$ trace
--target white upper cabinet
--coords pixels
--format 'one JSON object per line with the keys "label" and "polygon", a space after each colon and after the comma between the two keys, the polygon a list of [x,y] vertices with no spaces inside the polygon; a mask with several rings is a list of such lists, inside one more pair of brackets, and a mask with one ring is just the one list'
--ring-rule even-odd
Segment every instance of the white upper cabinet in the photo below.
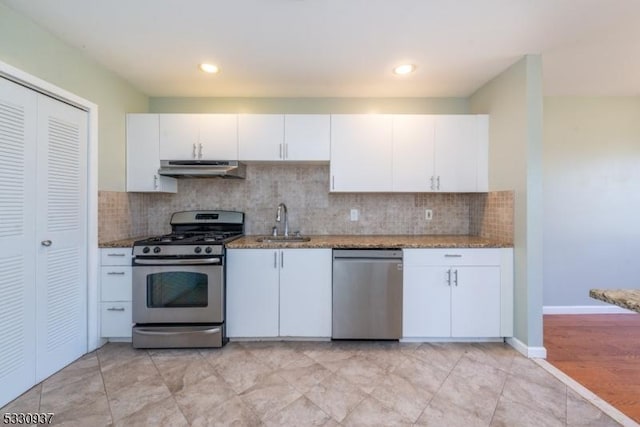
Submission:
{"label": "white upper cabinet", "polygon": [[336,192],[385,192],[392,191],[392,170],[393,166],[392,157],[392,115],[371,115],[363,114],[361,115],[331,115],[331,152],[330,173],[331,177],[330,190]]}
{"label": "white upper cabinet", "polygon": [[274,161],[283,160],[285,155],[284,136],[284,115],[280,114],[241,114],[238,119],[239,139],[239,159],[243,161]]}
{"label": "white upper cabinet", "polygon": [[330,152],[331,122],[330,115],[297,114],[295,115],[285,115],[284,138],[284,160],[293,161],[321,161],[326,162],[330,160]]}
{"label": "white upper cabinet", "polygon": [[434,137],[435,117],[430,115],[393,115],[393,167],[392,186],[394,192],[423,192],[430,191],[434,179]]}
{"label": "white upper cabinet", "polygon": [[331,191],[340,192],[476,192],[488,191],[488,116],[468,115],[333,115],[331,126]]}
{"label": "white upper cabinet", "polygon": [[160,114],[160,160],[238,160],[238,116],[234,114]]}
{"label": "white upper cabinet", "polygon": [[471,192],[488,191],[487,179],[488,143],[488,116],[468,115],[437,115],[435,121],[435,191],[446,192]]}
{"label": "white upper cabinet", "polygon": [[177,192],[177,182],[175,178],[167,177],[158,175],[158,170],[160,166],[159,147],[159,116],[155,114],[127,114],[127,173],[126,178],[127,192]]}
{"label": "white upper cabinet", "polygon": [[330,115],[297,114],[291,115],[265,114],[248,114],[239,116],[239,160],[247,161],[329,161],[330,155]]}

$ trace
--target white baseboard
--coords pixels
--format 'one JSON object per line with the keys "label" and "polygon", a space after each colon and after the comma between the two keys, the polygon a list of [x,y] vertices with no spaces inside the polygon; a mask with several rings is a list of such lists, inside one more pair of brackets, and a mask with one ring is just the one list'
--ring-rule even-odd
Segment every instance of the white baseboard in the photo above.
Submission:
{"label": "white baseboard", "polygon": [[519,352],[528,358],[537,358],[546,359],[547,353],[545,347],[532,347],[528,346],[521,341],[514,337],[506,338],[506,342]]}
{"label": "white baseboard", "polygon": [[401,339],[398,341],[405,343],[413,343],[446,342],[464,343],[485,342],[502,342],[505,340],[501,337],[493,338],[464,338],[442,337],[444,338],[436,337],[406,337]]}
{"label": "white baseboard", "polygon": [[602,305],[596,305],[592,306],[543,306],[543,314],[618,314],[634,313],[634,312],[623,308],[611,305],[610,306]]}

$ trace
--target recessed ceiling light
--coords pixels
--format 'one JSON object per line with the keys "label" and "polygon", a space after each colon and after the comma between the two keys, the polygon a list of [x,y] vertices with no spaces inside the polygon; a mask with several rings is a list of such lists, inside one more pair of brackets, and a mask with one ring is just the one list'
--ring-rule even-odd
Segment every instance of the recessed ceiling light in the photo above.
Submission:
{"label": "recessed ceiling light", "polygon": [[393,69],[394,74],[399,75],[406,75],[411,73],[415,71],[416,67],[415,65],[411,64],[403,64],[398,66]]}
{"label": "recessed ceiling light", "polygon": [[199,65],[199,69],[204,72],[214,74],[218,72],[219,70],[218,66],[217,66],[213,64],[206,63],[202,63]]}

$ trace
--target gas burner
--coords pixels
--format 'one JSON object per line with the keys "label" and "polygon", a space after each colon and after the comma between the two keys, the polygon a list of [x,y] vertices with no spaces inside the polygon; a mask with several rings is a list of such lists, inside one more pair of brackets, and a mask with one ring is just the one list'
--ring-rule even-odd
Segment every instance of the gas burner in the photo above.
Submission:
{"label": "gas burner", "polygon": [[171,233],[153,237],[145,240],[141,240],[134,243],[134,256],[147,257],[160,257],[164,259],[173,256],[202,256],[220,253],[224,253],[224,245],[238,237],[242,236],[244,229],[244,214],[240,212],[220,211],[186,211],[173,214],[171,222]]}

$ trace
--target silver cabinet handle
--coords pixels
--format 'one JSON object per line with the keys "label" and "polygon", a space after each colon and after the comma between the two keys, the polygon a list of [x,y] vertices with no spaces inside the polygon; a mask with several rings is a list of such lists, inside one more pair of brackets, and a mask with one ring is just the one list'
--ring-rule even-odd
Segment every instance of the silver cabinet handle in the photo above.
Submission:
{"label": "silver cabinet handle", "polygon": [[458,270],[456,270],[458,269],[454,270],[454,284],[457,288],[458,284]]}
{"label": "silver cabinet handle", "polygon": [[202,156],[203,148],[202,143],[199,143],[198,159],[199,157],[201,160]]}
{"label": "silver cabinet handle", "polygon": [[158,176],[156,175],[154,175],[154,189],[158,189]]}
{"label": "silver cabinet handle", "polygon": [[106,275],[125,275],[125,272],[122,271],[118,272],[111,271],[106,273],[108,274]]}
{"label": "silver cabinet handle", "polygon": [[460,258],[463,256],[460,254],[445,254],[444,256],[448,258]]}
{"label": "silver cabinet handle", "polygon": [[440,176],[437,176],[437,180],[436,178],[437,184],[437,190],[440,190]]}
{"label": "silver cabinet handle", "polygon": [[451,286],[451,270],[450,268],[447,272],[447,282],[448,286]]}
{"label": "silver cabinet handle", "polygon": [[277,251],[274,251],[274,268],[277,268]]}
{"label": "silver cabinet handle", "polygon": [[41,245],[47,247],[48,247],[52,245],[52,241],[50,240],[43,240],[42,242],[41,240]]}
{"label": "silver cabinet handle", "polygon": [[335,190],[335,176],[332,176],[332,189]]}
{"label": "silver cabinet handle", "polygon": [[284,158],[287,159],[288,159],[288,144],[289,143],[285,144],[285,149]]}
{"label": "silver cabinet handle", "polygon": [[125,308],[123,307],[111,307],[106,309],[108,310],[106,311],[111,311],[124,312],[125,310]]}
{"label": "silver cabinet handle", "polygon": [[193,158],[197,158],[197,154],[196,152],[197,148],[196,147],[196,143],[193,143]]}
{"label": "silver cabinet handle", "polygon": [[279,145],[279,158],[282,159],[283,159],[283,145],[281,142]]}
{"label": "silver cabinet handle", "polygon": [[282,251],[280,251],[281,267],[282,268],[284,268],[284,252]]}
{"label": "silver cabinet handle", "polygon": [[433,176],[431,176],[431,187],[430,185],[431,190],[435,190],[435,186],[434,181],[435,177]]}
{"label": "silver cabinet handle", "polygon": [[121,253],[110,253],[108,254],[107,255],[107,256],[112,257],[123,257],[127,254]]}

